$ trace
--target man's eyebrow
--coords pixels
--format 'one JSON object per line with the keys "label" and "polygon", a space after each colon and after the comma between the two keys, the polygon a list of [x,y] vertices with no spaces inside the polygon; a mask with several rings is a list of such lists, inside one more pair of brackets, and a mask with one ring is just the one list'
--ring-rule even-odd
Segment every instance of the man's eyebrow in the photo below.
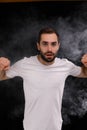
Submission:
{"label": "man's eyebrow", "polygon": [[[44,43],[50,43],[47,41],[41,41]],[[57,41],[52,41],[54,42],[49,42],[52,43],[57,43]]]}
{"label": "man's eyebrow", "polygon": [[41,41],[47,43],[49,42],[47,41]]}
{"label": "man's eyebrow", "polygon": [[42,43],[50,43],[47,41],[42,41]]}

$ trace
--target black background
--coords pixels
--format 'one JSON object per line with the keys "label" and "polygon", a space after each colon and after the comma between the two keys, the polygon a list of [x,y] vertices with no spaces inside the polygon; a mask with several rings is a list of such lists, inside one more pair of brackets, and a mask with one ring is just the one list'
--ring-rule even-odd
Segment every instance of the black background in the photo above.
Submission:
{"label": "black background", "polygon": [[[44,2],[10,3],[0,3],[0,56],[4,56],[10,59],[12,64],[14,63],[25,56],[29,57],[29,56],[37,54],[36,45],[37,40],[38,32],[42,27],[46,26],[50,26],[56,28],[60,35],[60,39],[61,47],[58,56],[59,57],[67,58],[73,62],[78,65],[82,65],[81,64],[80,60],[82,55],[87,52],[87,42],[86,44],[87,38],[86,39],[87,35],[87,2],[80,2],[82,1],[77,2],[61,1],[63,2],[55,1],[52,1],[48,2]],[[86,129],[87,111],[87,93],[86,95],[87,87],[87,79],[80,79],[69,76],[66,81],[63,98],[62,111],[63,121],[63,130],[81,129],[84,130]],[[24,99],[23,84],[22,86],[23,80],[19,77],[15,77],[15,78],[3,81],[0,81],[0,123],[2,127],[2,130],[8,129],[11,130],[22,130],[23,128],[23,124],[22,124],[24,112],[24,103],[25,103]]]}

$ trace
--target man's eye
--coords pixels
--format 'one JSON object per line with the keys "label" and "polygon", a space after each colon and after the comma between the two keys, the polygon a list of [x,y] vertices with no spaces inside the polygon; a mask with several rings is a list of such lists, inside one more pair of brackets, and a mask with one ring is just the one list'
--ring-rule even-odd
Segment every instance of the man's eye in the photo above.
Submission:
{"label": "man's eye", "polygon": [[50,45],[55,46],[58,44],[55,42],[54,42]]}
{"label": "man's eye", "polygon": [[45,46],[47,46],[47,43],[41,43]]}

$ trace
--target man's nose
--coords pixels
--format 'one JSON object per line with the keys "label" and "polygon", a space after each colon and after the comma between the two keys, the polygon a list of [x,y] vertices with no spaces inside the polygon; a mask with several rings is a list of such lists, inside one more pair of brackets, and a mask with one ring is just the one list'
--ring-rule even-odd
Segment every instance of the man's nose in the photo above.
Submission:
{"label": "man's nose", "polygon": [[48,51],[52,51],[52,49],[51,45],[48,45]]}

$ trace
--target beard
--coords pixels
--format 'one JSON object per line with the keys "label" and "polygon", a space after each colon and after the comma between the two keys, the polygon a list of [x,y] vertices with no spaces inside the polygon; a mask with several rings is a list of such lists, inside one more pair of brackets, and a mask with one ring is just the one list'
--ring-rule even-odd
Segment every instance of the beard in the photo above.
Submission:
{"label": "beard", "polygon": [[56,56],[57,56],[57,53],[55,54],[51,52],[42,53],[40,50],[40,55],[43,61],[44,60],[46,62],[53,62],[54,61]]}

